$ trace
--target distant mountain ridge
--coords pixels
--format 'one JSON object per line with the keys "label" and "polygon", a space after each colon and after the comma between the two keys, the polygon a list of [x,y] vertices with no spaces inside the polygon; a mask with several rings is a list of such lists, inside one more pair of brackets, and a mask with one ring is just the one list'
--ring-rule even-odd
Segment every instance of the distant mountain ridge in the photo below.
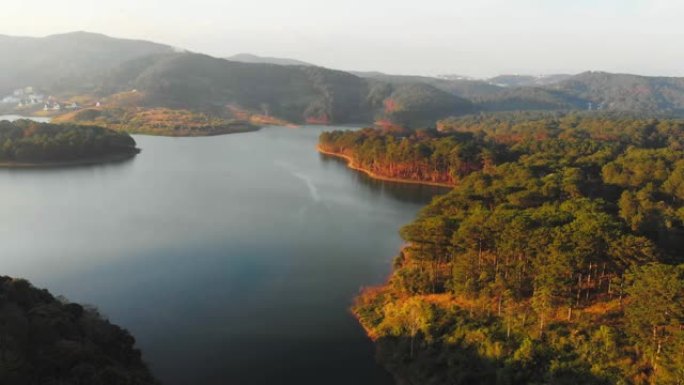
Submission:
{"label": "distant mountain ridge", "polygon": [[[428,111],[438,112],[433,119],[471,110],[471,102],[426,84],[412,88],[368,81],[346,72],[310,66],[290,66],[256,63],[244,63],[215,58],[205,55],[185,53],[154,55],[126,62],[109,72],[100,89],[106,93],[111,94],[134,88],[145,95],[144,103],[149,105],[217,110],[229,105],[300,123],[364,123],[401,116],[401,121],[414,122],[408,111],[423,119]],[[390,109],[385,104],[393,98],[397,99]]]}
{"label": "distant mountain ridge", "polygon": [[[254,113],[298,123],[366,123],[401,116],[402,121],[416,121],[411,114],[425,118],[429,111],[438,112],[429,124],[442,117],[461,114],[471,110],[469,101],[428,86],[417,88],[397,87],[389,85],[379,93],[374,83],[346,72],[327,69],[297,61],[241,55],[236,59],[275,62],[271,63],[247,63],[188,52],[180,52],[172,47],[144,41],[117,39],[97,34],[79,32],[42,38],[0,37],[0,49],[12,59],[1,63],[0,91],[6,95],[14,89],[30,86],[56,95],[93,95],[98,98],[106,99],[116,107],[153,107],[186,108],[221,114],[231,111]],[[389,111],[382,101],[372,100],[371,91],[388,99],[395,95],[399,101]]]}
{"label": "distant mountain ridge", "polygon": [[84,32],[65,33],[41,38],[0,36],[0,50],[3,54],[3,60],[0,60],[0,95],[6,94],[17,88],[33,86],[55,90],[72,90],[74,83],[86,88],[89,84],[82,83],[97,81],[93,77],[116,65],[132,59],[153,54],[170,53],[175,51],[173,47],[146,41],[114,38],[99,34]]}
{"label": "distant mountain ridge", "polygon": [[393,84],[427,84],[460,97],[471,99],[479,98],[499,92],[501,87],[490,84],[486,81],[470,79],[440,78],[423,76],[407,75],[392,75],[379,72],[363,72],[357,71],[352,73],[360,77]]}
{"label": "distant mountain ridge", "polygon": [[577,98],[583,99],[594,104],[594,108],[613,110],[632,110],[648,112],[656,112],[661,111],[676,114],[684,114],[684,78],[668,77],[651,77],[627,74],[616,74],[604,72],[586,72],[550,86],[549,88]]}
{"label": "distant mountain ridge", "polygon": [[242,53],[231,56],[224,58],[227,60],[245,63],[252,63],[271,64],[291,66],[316,66],[316,65],[306,62],[294,59],[285,58],[269,57],[260,56],[252,54],[246,53]]}
{"label": "distant mountain ridge", "polygon": [[380,121],[392,125],[426,126],[446,116],[477,112],[523,110],[603,110],[650,114],[684,115],[684,78],[653,77],[599,72],[587,72],[573,76],[567,75],[531,76],[505,75],[483,80],[470,79],[459,76],[434,77],[391,75],[378,72],[348,72],[332,70],[296,60],[243,54],[224,59],[179,50],[167,45],[139,40],[121,39],[85,32],[77,32],[39,38],[0,36],[0,50],[5,56],[0,63],[0,99],[18,88],[32,86],[47,94],[66,97],[83,95],[125,102],[127,107],[137,106],[194,109],[210,112],[242,111],[299,123],[367,123]]}
{"label": "distant mountain ridge", "polygon": [[539,109],[567,109],[621,111],[639,113],[684,116],[684,78],[666,77],[657,77],[589,71],[568,78],[559,82],[539,87],[522,87],[508,88],[504,91],[481,100],[481,104],[485,110],[507,110],[520,109],[521,105],[535,106]]}
{"label": "distant mountain ridge", "polygon": [[540,75],[536,76],[530,75],[501,75],[487,79],[487,82],[502,87],[526,87],[545,86],[558,83],[573,77],[575,75],[563,74],[553,74],[549,75]]}

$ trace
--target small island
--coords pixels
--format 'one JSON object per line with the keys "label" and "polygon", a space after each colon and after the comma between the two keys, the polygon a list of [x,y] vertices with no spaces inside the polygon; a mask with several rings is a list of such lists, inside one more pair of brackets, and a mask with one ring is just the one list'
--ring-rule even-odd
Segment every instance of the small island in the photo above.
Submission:
{"label": "small island", "polygon": [[141,352],[135,348],[135,339],[125,330],[105,320],[95,309],[58,299],[45,290],[35,288],[26,280],[0,276],[0,384],[89,384],[94,385],[115,384],[148,385],[158,384],[141,358]]}
{"label": "small island", "polygon": [[159,136],[183,137],[212,136],[256,131],[260,129],[262,125],[282,122],[261,121],[252,116],[241,116],[241,119],[224,117],[219,114],[204,113],[185,109],[157,108],[103,107],[81,109],[54,117],[52,121],[56,123],[91,125],[103,127],[120,132]]}
{"label": "small island", "polygon": [[14,122],[0,121],[0,167],[10,168],[19,167],[53,167],[92,164],[121,161],[131,158],[140,152],[134,139],[128,134],[96,126],[83,126],[71,124],[60,124],[40,123],[28,120],[19,120]]}

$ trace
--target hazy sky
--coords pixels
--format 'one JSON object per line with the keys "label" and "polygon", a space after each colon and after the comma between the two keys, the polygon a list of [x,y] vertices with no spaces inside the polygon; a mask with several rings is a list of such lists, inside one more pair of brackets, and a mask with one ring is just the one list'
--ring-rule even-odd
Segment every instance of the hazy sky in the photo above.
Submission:
{"label": "hazy sky", "polygon": [[118,37],[147,39],[217,56],[225,56],[241,52],[296,58],[329,67],[350,70],[377,70],[393,73],[438,74],[449,73],[482,76],[504,73],[574,73],[586,70],[600,70],[656,75],[684,76],[684,51],[681,47],[684,36],[684,0],[321,0],[127,0],[105,1],[81,0],[6,0],[0,7],[0,34],[38,36],[80,30],[102,33]]}

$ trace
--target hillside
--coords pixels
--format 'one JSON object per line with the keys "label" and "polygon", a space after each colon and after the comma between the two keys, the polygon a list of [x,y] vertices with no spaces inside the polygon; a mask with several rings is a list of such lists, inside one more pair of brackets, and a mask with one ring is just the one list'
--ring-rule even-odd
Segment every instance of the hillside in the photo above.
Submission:
{"label": "hillside", "polygon": [[[230,121],[237,117],[230,111],[239,111],[240,115],[259,116],[258,121],[287,121],[297,123],[367,123],[378,121],[385,126],[427,127],[446,116],[478,111],[549,110],[587,110],[618,111],[652,115],[684,115],[684,78],[649,77],[632,75],[589,72],[573,76],[555,75],[540,77],[505,75],[486,80],[459,78],[390,75],[377,72],[361,72],[351,73],[323,68],[296,61],[242,54],[227,60],[199,54],[178,51],[169,46],[142,41],[118,39],[96,34],[79,32],[38,38],[0,36],[0,50],[7,54],[0,66],[0,96],[8,96],[14,89],[30,86],[43,98],[19,112],[35,113],[42,108],[46,96],[51,94],[65,102],[94,107],[98,101],[107,101],[105,108],[159,108],[182,109]],[[10,96],[2,111],[12,112],[21,100]]]}
{"label": "hillside", "polygon": [[507,88],[495,94],[486,96],[477,100],[483,109],[491,111],[525,109],[542,109],[547,110],[562,109],[618,111],[628,111],[637,113],[682,116],[684,112],[684,78],[652,77],[624,74],[614,74],[602,72],[586,72],[555,83],[536,87],[519,87]]}
{"label": "hillside", "polygon": [[549,89],[558,91],[572,97],[585,100],[593,104],[593,108],[600,109],[630,111],[640,111],[650,113],[656,113],[660,112],[679,115],[684,113],[684,78],[660,77],[651,77],[623,74],[614,74],[602,72],[586,72],[549,87]]}
{"label": "hillside", "polygon": [[523,87],[544,86],[554,84],[568,79],[572,77],[572,75],[562,74],[554,74],[550,75],[541,75],[537,76],[525,75],[501,75],[487,79],[487,82],[496,85],[504,87]]}
{"label": "hillside", "polygon": [[473,101],[478,108],[484,111],[549,110],[588,110],[621,111],[653,115],[667,115],[682,116],[684,112],[684,78],[650,77],[625,74],[614,74],[602,72],[587,72],[576,75],[523,76],[519,75],[503,75],[485,80],[434,78],[430,77],[390,75],[377,72],[356,72],[357,76],[393,84],[427,84],[444,91]]}
{"label": "hillside", "polygon": [[414,128],[427,127],[432,127],[438,119],[445,117],[452,113],[462,114],[473,112],[474,108],[471,102],[426,84],[417,83],[392,85],[384,83],[373,83],[369,98],[373,106],[382,105],[382,111],[376,114],[376,121],[389,127],[393,126]]}
{"label": "hillside", "polygon": [[125,330],[109,322],[94,309],[56,299],[49,292],[33,287],[28,281],[0,276],[0,364],[0,383],[9,385],[18,384],[108,385],[115,384],[144,385],[157,384],[141,358],[141,352],[135,348],[135,339]]}
{"label": "hillside", "polygon": [[501,90],[501,87],[489,83],[484,81],[458,78],[459,79],[429,77],[423,76],[399,75],[391,75],[378,72],[351,72],[360,77],[397,85],[406,84],[425,84],[430,85],[441,90],[463,98],[472,99],[480,98],[495,94]]}
{"label": "hillside", "polygon": [[182,53],[149,56],[127,62],[108,73],[98,91],[104,95],[135,89],[141,98],[140,105],[146,107],[186,108],[216,114],[224,113],[227,105],[230,109],[245,110],[297,123],[355,123],[385,120],[404,126],[423,125],[433,125],[437,119],[453,114],[460,114],[472,108],[468,101],[425,84],[396,85],[366,80],[345,72],[316,67],[240,63],[197,54]]}
{"label": "hillside", "polygon": [[55,93],[60,91],[67,92],[76,92],[94,85],[98,80],[97,75],[119,64],[135,58],[153,54],[174,52],[170,46],[143,41],[112,38],[104,35],[82,32],[75,32],[39,38],[0,36],[0,50],[3,54],[3,59],[0,63],[0,97],[10,93],[15,89],[29,86]]}
{"label": "hillside", "polygon": [[367,83],[350,74],[317,67],[284,66],[271,64],[253,64],[234,62],[203,55],[186,53],[151,56],[127,62],[112,71],[105,80],[103,91],[107,94],[135,88],[144,95],[143,105],[207,110],[224,109],[228,104],[295,122],[315,121],[344,123],[342,122],[369,121],[370,112],[365,101],[368,92]]}
{"label": "hillside", "polygon": [[239,62],[246,63],[252,63],[271,64],[291,66],[316,66],[313,64],[302,61],[294,59],[284,58],[270,57],[260,56],[252,54],[247,53],[243,53],[230,56],[225,58],[226,60]]}
{"label": "hillside", "polygon": [[476,99],[476,104],[481,110],[489,112],[510,111],[548,111],[586,110],[590,104],[587,100],[575,97],[563,91],[537,87],[519,87],[515,88],[505,88],[494,94],[489,95]]}

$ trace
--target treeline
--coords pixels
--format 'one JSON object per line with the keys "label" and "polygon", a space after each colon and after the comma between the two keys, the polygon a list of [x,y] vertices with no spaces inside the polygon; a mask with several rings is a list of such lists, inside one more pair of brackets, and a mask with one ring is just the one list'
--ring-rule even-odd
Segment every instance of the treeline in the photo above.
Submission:
{"label": "treeline", "polygon": [[505,159],[508,154],[503,146],[484,141],[470,133],[445,135],[433,130],[419,130],[404,134],[393,134],[373,129],[365,129],[358,131],[335,131],[322,133],[319,142],[319,149],[325,152],[346,156],[352,159],[355,166],[385,177],[408,180],[448,184],[453,185],[469,173],[494,165],[498,160]]}
{"label": "treeline", "polygon": [[21,120],[13,122],[0,121],[0,162],[17,163],[38,163],[65,162],[106,158],[117,156],[131,156],[138,153],[134,139],[125,133],[118,132],[95,126],[79,126],[81,125],[39,123],[27,120]]}
{"label": "treeline", "polygon": [[[684,175],[684,122],[559,115],[489,124],[485,116],[478,121],[452,121],[449,133],[428,140],[483,144],[489,148],[498,143],[508,143],[508,150],[492,164],[475,168],[459,178],[455,188],[426,207],[415,222],[403,228],[400,234],[409,244],[396,259],[393,273],[385,286],[364,291],[353,310],[370,335],[378,342],[380,359],[396,375],[408,383],[457,384],[684,384]],[[366,133],[352,145],[363,154],[373,148],[384,150],[388,147],[363,145],[383,141]]]}
{"label": "treeline", "polygon": [[603,142],[617,141],[624,145],[631,145],[651,148],[668,146],[672,140],[672,148],[681,148],[683,139],[681,132],[684,128],[684,120],[645,118],[641,115],[636,115],[625,113],[565,113],[561,112],[549,113],[524,111],[520,112],[472,115],[443,119],[437,123],[437,129],[441,132],[471,132],[478,133],[500,143],[513,144],[525,141],[553,138],[568,139],[590,139]]}
{"label": "treeline", "polygon": [[677,150],[684,147],[684,140],[681,133],[684,129],[684,120],[643,119],[621,114],[602,114],[518,112],[508,113],[472,115],[442,120],[437,125],[437,130],[424,129],[412,131],[391,132],[368,129],[357,131],[335,131],[322,133],[318,144],[321,150],[351,157],[357,166],[386,177],[453,184],[473,171],[480,170],[497,163],[515,160],[522,156],[545,157],[553,156],[557,158],[564,156],[577,157],[583,151],[601,148],[597,155],[615,157],[618,152],[631,146],[639,148],[654,149],[668,147]]}
{"label": "treeline", "polygon": [[150,385],[157,383],[142,360],[140,351],[135,348],[135,340],[127,331],[106,321],[96,310],[76,304],[58,300],[45,290],[36,289],[24,280],[0,276],[0,384],[16,384],[111,385],[115,384]]}
{"label": "treeline", "polygon": [[205,113],[180,109],[125,107],[109,107],[105,108],[88,108],[69,113],[56,117],[52,121],[56,123],[76,123],[80,125],[89,125],[103,127],[122,132],[152,135],[171,136],[210,136],[245,132],[258,130],[259,127],[248,122],[248,116],[241,119],[229,119],[221,117],[219,113]]}
{"label": "treeline", "polygon": [[98,92],[109,95],[136,88],[141,99],[137,106],[200,110],[213,109],[223,109],[227,106],[234,106],[255,113],[286,120],[294,123],[327,124],[381,121],[400,126],[432,125],[439,119],[472,111],[472,102],[426,84],[393,84],[360,78],[349,73],[317,67],[240,63],[192,53],[178,53],[144,57],[123,64],[103,77],[102,84]]}

